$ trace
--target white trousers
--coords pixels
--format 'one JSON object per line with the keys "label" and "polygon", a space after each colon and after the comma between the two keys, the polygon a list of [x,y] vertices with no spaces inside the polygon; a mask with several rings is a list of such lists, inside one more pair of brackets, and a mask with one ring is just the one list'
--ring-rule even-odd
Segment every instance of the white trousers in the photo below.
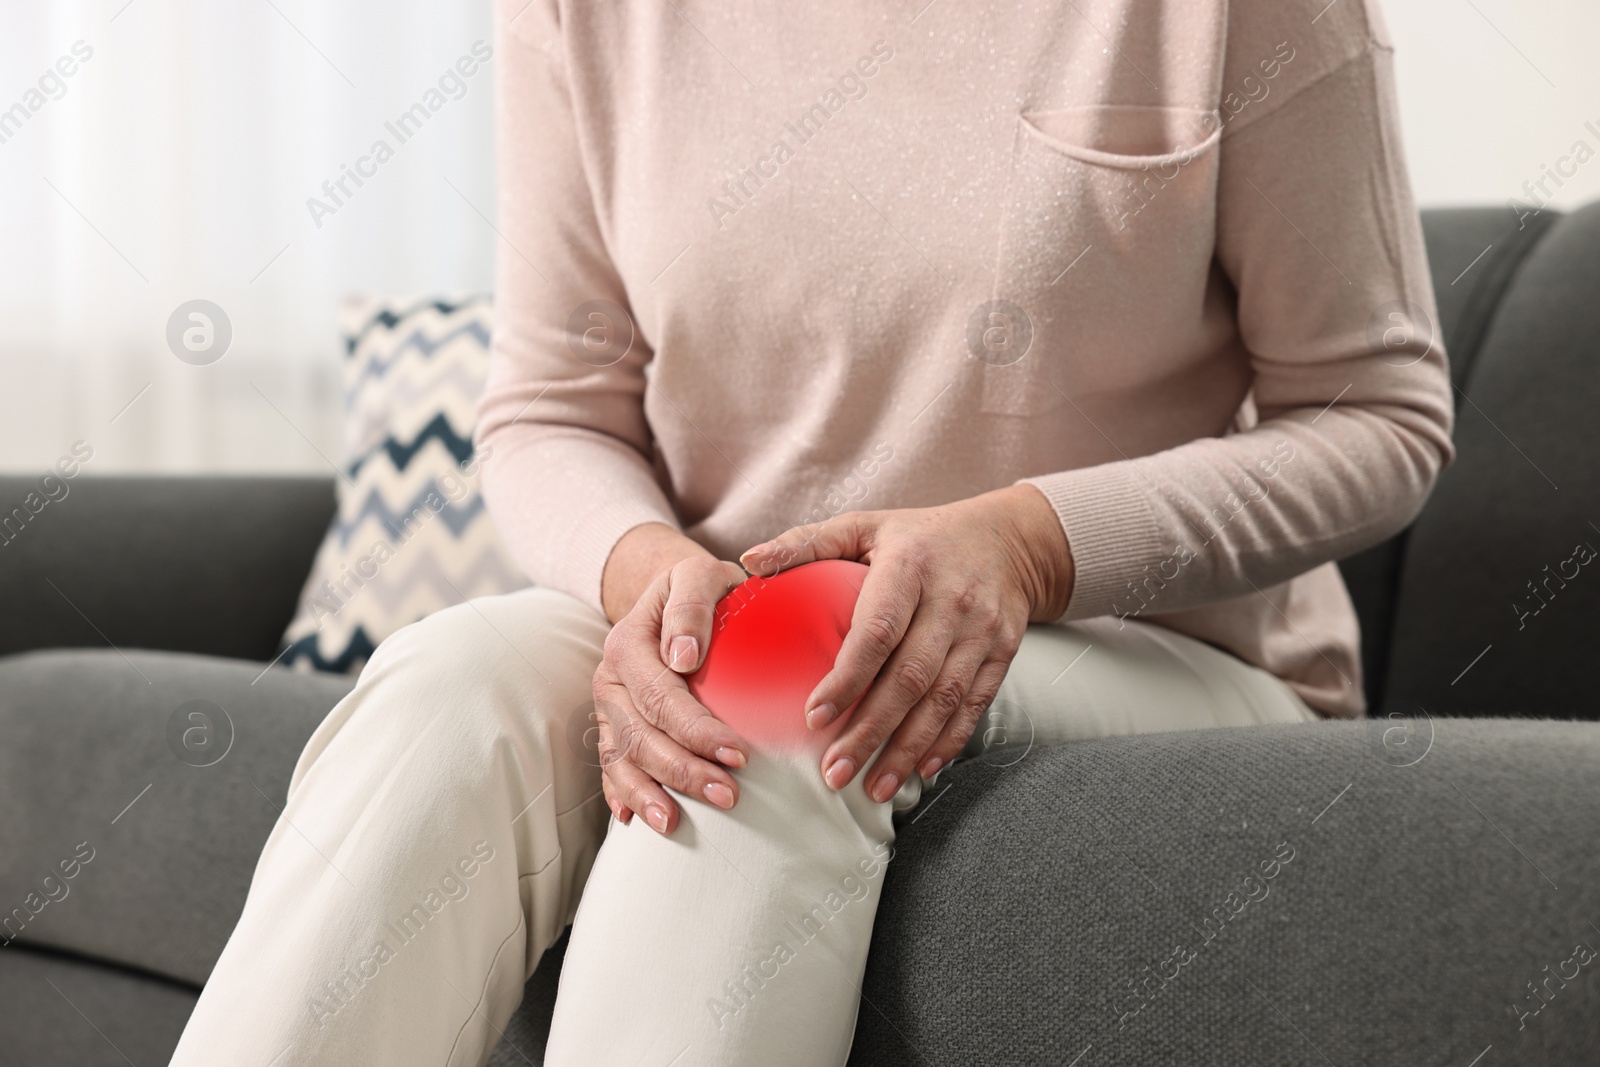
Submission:
{"label": "white trousers", "polygon": [[[895,834],[893,813],[917,802],[917,776],[890,804],[873,803],[857,781],[835,794],[821,781],[817,752],[752,753],[732,812],[680,795],[680,828],[664,839],[638,819],[617,825],[602,799],[589,688],[608,627],[592,609],[558,592],[532,589],[443,610],[383,641],[354,689],[315,731],[296,767],[285,807],[260,858],[242,916],[205,988],[172,1062],[181,1067],[285,1067],[297,1064],[482,1065],[495,1045],[543,951],[573,924],[545,1062],[553,1067],[677,1067],[748,1064],[838,1067],[848,1058],[872,923]],[[1018,760],[1036,746],[1120,734],[1314,719],[1314,715],[1280,680],[1200,642],[1145,624],[1107,619],[1031,628],[968,754],[1004,747]]]}

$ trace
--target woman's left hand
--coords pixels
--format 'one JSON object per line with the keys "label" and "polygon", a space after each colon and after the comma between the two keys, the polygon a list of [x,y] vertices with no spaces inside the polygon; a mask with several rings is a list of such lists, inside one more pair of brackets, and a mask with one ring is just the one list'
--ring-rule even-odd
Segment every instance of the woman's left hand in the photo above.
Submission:
{"label": "woman's left hand", "polygon": [[817,559],[853,559],[870,565],[849,629],[833,667],[804,705],[808,727],[821,729],[867,692],[849,723],[822,756],[823,777],[835,791],[847,785],[887,737],[891,741],[874,766],[865,791],[876,801],[888,801],[915,767],[926,779],[961,751],[997,691],[1030,621],[1052,621],[1065,612],[1073,584],[1072,558],[1066,538],[1050,502],[1032,485],[1020,484],[940,507],[844,514],[821,523],[796,528],[745,552],[740,563],[753,574],[767,575]]}

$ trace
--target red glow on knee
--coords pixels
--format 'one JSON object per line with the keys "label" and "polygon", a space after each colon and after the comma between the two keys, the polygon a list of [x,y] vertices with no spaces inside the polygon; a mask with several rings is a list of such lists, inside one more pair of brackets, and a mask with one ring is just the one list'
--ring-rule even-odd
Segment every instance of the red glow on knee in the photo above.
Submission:
{"label": "red glow on knee", "polygon": [[825,560],[799,566],[769,579],[752,577],[728,594],[716,607],[711,641],[703,665],[687,680],[691,692],[713,715],[730,725],[753,744],[786,748],[823,745],[838,732],[846,716],[820,731],[807,730],[804,720],[805,700],[832,667],[848,629],[867,566],[849,561]]}

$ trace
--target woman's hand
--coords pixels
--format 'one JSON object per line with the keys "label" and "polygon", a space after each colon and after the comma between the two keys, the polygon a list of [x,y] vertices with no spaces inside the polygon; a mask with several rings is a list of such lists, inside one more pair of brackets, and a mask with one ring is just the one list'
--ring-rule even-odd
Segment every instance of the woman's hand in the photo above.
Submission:
{"label": "woman's hand", "polygon": [[879,803],[890,799],[914,767],[927,778],[960,752],[999,687],[1029,621],[1051,621],[1063,614],[1070,597],[1074,575],[1069,547],[1054,510],[1040,491],[1023,483],[957,503],[933,508],[853,513],[789,531],[744,553],[740,562],[753,573],[769,576],[782,569],[819,559],[845,558],[870,564],[849,630],[832,670],[817,686],[805,705],[808,726],[821,729],[867,692],[850,722],[821,757],[824,778],[835,791],[846,786],[887,737],[891,742],[874,766],[866,792]]}
{"label": "woman's hand", "polygon": [[[666,526],[638,527],[620,540],[607,564],[602,593],[607,610],[620,615],[605,641],[604,653],[593,680],[603,789],[612,814],[624,824],[638,811],[656,831],[667,835],[677,825],[678,811],[663,785],[728,810],[737,800],[738,786],[726,769],[745,766],[749,747],[733,729],[715,718],[690,695],[682,676],[698,669],[709,643],[715,604],[746,576],[737,564],[717,560],[698,545]],[[654,567],[654,575],[635,598],[627,584],[639,581]]]}

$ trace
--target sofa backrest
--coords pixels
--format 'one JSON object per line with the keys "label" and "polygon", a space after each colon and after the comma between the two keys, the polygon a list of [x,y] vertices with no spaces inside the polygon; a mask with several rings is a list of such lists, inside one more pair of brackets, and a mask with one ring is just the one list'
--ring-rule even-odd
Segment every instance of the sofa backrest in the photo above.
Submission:
{"label": "sofa backrest", "polygon": [[[22,520],[0,552],[0,655],[50,647],[138,648],[191,652],[263,661],[273,658],[335,507],[333,480],[319,477],[99,477],[84,475],[66,483],[66,494]],[[39,477],[0,477],[0,499],[6,506],[43,498]]]}
{"label": "sofa backrest", "polygon": [[1374,711],[1442,715],[1515,715],[1600,719],[1600,701],[1590,694],[1587,655],[1600,637],[1600,346],[1600,203],[1565,216],[1550,212],[1520,220],[1506,208],[1424,211],[1423,221],[1457,398],[1456,462],[1444,475],[1420,517],[1405,534],[1341,564],[1362,617],[1369,700]]}
{"label": "sofa backrest", "polygon": [[[1457,458],[1412,529],[1340,564],[1361,619],[1368,700],[1374,712],[1600,718],[1600,700],[1587,696],[1587,654],[1600,635],[1600,560],[1580,562],[1600,539],[1600,204],[1563,216],[1551,211],[1520,220],[1504,208],[1430,210],[1422,215],[1441,321],[1458,393]],[[332,483],[325,478],[81,478],[70,500],[51,505],[0,553],[0,654],[53,646],[166,648],[264,660],[272,657],[333,508]],[[0,477],[0,501],[20,502],[36,489],[36,477]]]}

